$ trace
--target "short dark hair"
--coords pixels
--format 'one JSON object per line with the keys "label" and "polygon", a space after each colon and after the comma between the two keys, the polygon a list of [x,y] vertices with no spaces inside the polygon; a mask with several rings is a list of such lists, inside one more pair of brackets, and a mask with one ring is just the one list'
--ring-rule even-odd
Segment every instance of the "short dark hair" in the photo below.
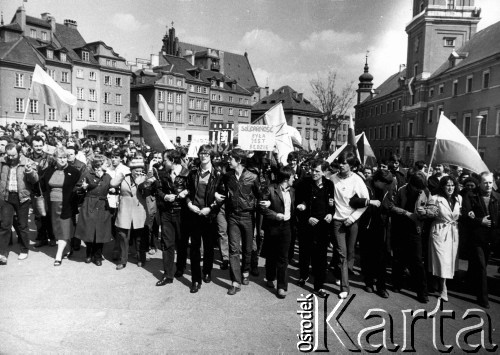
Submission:
{"label": "short dark hair", "polygon": [[329,167],[329,163],[326,161],[322,159],[317,158],[310,161],[310,167],[311,169],[315,169],[318,166],[320,166],[322,171],[325,172]]}
{"label": "short dark hair", "polygon": [[77,145],[75,144],[67,144],[66,147],[67,150],[70,149],[74,150],[75,154],[77,154],[79,150],[78,149]]}
{"label": "short dark hair", "polygon": [[206,153],[210,155],[210,159],[213,159],[215,155],[215,152],[213,146],[208,144],[205,144],[201,145],[198,151],[198,155],[203,154],[201,153]]}
{"label": "short dark hair", "polygon": [[425,161],[421,160],[415,162],[414,167],[419,170],[423,170],[426,164]]}
{"label": "short dark hair", "polygon": [[356,156],[351,152],[343,152],[339,155],[338,160],[338,162],[342,164],[343,163],[347,163],[351,168],[356,167],[360,164],[360,163]]}
{"label": "short dark hair", "polygon": [[400,162],[400,160],[401,160],[399,155],[397,154],[392,154],[389,159],[389,162]]}
{"label": "short dark hair", "polygon": [[175,164],[180,164],[181,162],[181,154],[178,150],[174,149],[170,150],[168,150],[164,152],[164,158],[166,154],[167,159],[171,161]]}
{"label": "short dark hair", "polygon": [[11,138],[9,136],[3,135],[5,136],[0,136],[0,141],[5,141],[9,143],[12,142]]}
{"label": "short dark hair", "polygon": [[292,167],[286,166],[284,166],[280,168],[277,175],[277,183],[280,183],[289,179],[290,179],[290,177],[294,175],[294,171]]}
{"label": "short dark hair", "polygon": [[31,144],[32,146],[34,141],[41,142],[44,144],[45,144],[45,141],[39,136],[34,136],[31,140]]}
{"label": "short dark hair", "polygon": [[246,159],[247,155],[245,151],[243,149],[239,148],[233,148],[230,153],[230,156],[235,159],[235,161],[243,165],[246,165]]}
{"label": "short dark hair", "polygon": [[297,160],[298,162],[298,152],[294,151],[293,151],[289,153],[287,157],[287,162],[289,163],[293,160]]}

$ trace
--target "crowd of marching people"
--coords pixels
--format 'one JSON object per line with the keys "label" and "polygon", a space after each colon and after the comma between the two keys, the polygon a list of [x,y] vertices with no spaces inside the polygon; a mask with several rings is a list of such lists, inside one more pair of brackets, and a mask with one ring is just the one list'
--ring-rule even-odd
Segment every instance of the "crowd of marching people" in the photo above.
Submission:
{"label": "crowd of marching people", "polygon": [[187,272],[187,259],[190,259],[191,293],[197,293],[204,283],[211,283],[217,248],[222,270],[228,270],[231,284],[227,294],[234,295],[250,282],[250,276],[259,277],[258,256],[264,257],[266,286],[276,289],[278,299],[287,296],[289,264],[299,269],[298,285],[304,287],[309,283],[318,297],[327,297],[325,286],[328,272],[332,272],[341,298],[345,298],[351,293],[349,279],[358,273],[354,267],[357,248],[365,291],[388,299],[388,284],[394,293],[406,287],[414,290],[419,301],[427,304],[430,290],[436,290],[443,301],[448,301],[447,280],[454,279],[459,257],[468,259],[466,278],[482,307],[489,307],[486,269],[490,254],[498,251],[498,235],[500,231],[500,195],[495,191],[500,175],[487,172],[476,174],[438,164],[431,170],[422,160],[404,169],[397,154],[372,166],[363,166],[352,151],[343,152],[330,164],[320,154],[306,155],[294,151],[288,155],[288,165],[280,164],[275,153],[248,152],[236,147],[222,152],[207,144],[200,147],[196,158],[188,158],[185,147],[159,152],[130,140],[81,140],[60,128],[15,124],[0,128],[0,265],[7,264],[13,227],[20,243],[19,261],[28,258],[30,243],[28,221],[32,212],[37,230],[34,248],[58,246],[53,266],[60,267],[64,260],[79,257],[76,253],[85,245],[85,263],[102,266],[105,243],[113,242],[112,258],[118,271],[129,265],[130,246],[134,249],[137,266],[142,267],[157,250],[161,250],[164,273],[157,286],[169,285]]}

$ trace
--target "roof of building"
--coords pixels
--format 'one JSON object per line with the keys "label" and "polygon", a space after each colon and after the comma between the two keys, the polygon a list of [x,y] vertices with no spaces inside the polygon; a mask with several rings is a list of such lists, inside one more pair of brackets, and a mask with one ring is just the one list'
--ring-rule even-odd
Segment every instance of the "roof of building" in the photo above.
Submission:
{"label": "roof of building", "polygon": [[[194,66],[188,61],[184,58],[166,54],[160,56],[160,66],[155,68],[160,68],[165,67],[165,69],[184,75],[186,79],[196,81],[201,81],[201,79],[197,79],[188,71],[191,69],[198,69]],[[167,65],[167,67],[164,66]]]}
{"label": "roof of building", "polygon": [[33,66],[36,64],[43,65],[41,59],[33,49],[25,38],[23,37],[18,40],[14,42],[0,43],[0,60],[8,61]]}
{"label": "roof of building", "polygon": [[[203,69],[202,69],[200,73],[200,77],[203,81],[207,83],[211,83],[211,81],[214,77],[217,80],[222,81],[224,84],[222,89],[229,91],[246,95],[250,95],[252,93],[240,85],[236,80],[230,78],[219,72]],[[228,83],[232,83],[236,81],[236,85],[234,88],[228,85]],[[219,88],[221,87],[216,87]]]}
{"label": "roof of building", "polygon": [[461,54],[467,54],[465,58],[460,61],[454,66],[450,66],[449,61],[444,62],[431,76],[433,78],[445,72],[452,72],[470,64],[500,53],[499,39],[500,37],[500,21],[478,32],[458,50],[456,50],[456,53]]}
{"label": "roof of building", "polygon": [[95,131],[114,132],[119,132],[128,133],[131,131],[130,130],[122,126],[112,125],[101,125],[96,124],[92,125],[88,125],[84,127],[83,128],[84,131]]}
{"label": "roof of building", "polygon": [[392,75],[385,81],[379,86],[375,90],[375,94],[372,99],[369,95],[363,102],[363,103],[391,94],[399,89],[399,79],[406,76],[406,68],[400,72],[398,72]]}
{"label": "roof of building", "polygon": [[17,23],[11,23],[6,25],[0,26],[3,29],[7,29],[16,31],[21,32],[22,32],[22,30],[21,26]]}
{"label": "roof of building", "polygon": [[59,40],[64,47],[75,48],[83,47],[86,43],[80,33],[76,28],[72,28],[63,24],[56,23],[56,35]]}
{"label": "roof of building", "polygon": [[51,27],[50,23],[46,20],[45,20],[30,16],[27,15],[26,18],[26,23],[41,27],[48,28],[46,29],[51,29]]}
{"label": "roof of building", "polygon": [[[232,79],[237,80],[240,85],[245,88],[248,89],[253,86],[258,86],[249,61],[247,56],[217,49],[216,50],[224,52],[224,56],[221,64],[223,67],[224,74]],[[184,54],[185,50],[192,50],[195,55],[199,52],[208,51],[208,47],[182,42],[178,42],[181,49],[181,53]]]}
{"label": "roof of building", "polygon": [[317,108],[308,100],[304,98],[300,99],[298,93],[289,86],[282,86],[271,94],[263,98],[258,102],[252,106],[252,111],[266,111],[273,106],[281,102],[283,106],[284,111],[291,111],[289,110],[298,111],[309,112],[313,114],[321,115],[321,111]]}

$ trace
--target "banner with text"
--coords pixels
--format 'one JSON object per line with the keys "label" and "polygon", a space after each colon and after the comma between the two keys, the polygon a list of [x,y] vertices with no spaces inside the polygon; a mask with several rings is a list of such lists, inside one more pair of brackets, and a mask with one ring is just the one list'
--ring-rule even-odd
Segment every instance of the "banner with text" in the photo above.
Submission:
{"label": "banner with text", "polygon": [[273,126],[265,125],[239,124],[238,129],[238,144],[243,150],[256,151],[273,151],[275,146],[275,135]]}

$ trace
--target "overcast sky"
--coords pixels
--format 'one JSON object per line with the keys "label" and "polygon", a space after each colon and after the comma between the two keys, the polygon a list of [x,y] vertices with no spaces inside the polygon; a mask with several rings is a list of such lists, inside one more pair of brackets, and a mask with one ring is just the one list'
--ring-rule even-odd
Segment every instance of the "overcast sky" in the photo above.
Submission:
{"label": "overcast sky", "polygon": [[[127,60],[138,58],[149,58],[149,54],[160,50],[166,29],[173,22],[180,41],[207,46],[243,54],[247,52],[259,85],[275,89],[285,84],[310,96],[310,80],[323,75],[330,69],[336,70],[342,82],[354,81],[357,86],[357,78],[363,71],[366,50],[370,50],[369,59],[370,71],[374,76],[375,86],[380,84],[390,75],[398,71],[399,65],[406,62],[407,37],[404,28],[411,19],[413,0],[146,0],[29,0],[24,4],[28,15],[39,17],[42,12],[50,12],[60,24],[66,19],[77,20],[79,31],[87,42],[102,40]],[[482,8],[479,30],[500,20],[500,0],[476,0],[476,5]],[[3,12],[5,22],[9,23],[22,0],[0,0],[0,8]]]}

